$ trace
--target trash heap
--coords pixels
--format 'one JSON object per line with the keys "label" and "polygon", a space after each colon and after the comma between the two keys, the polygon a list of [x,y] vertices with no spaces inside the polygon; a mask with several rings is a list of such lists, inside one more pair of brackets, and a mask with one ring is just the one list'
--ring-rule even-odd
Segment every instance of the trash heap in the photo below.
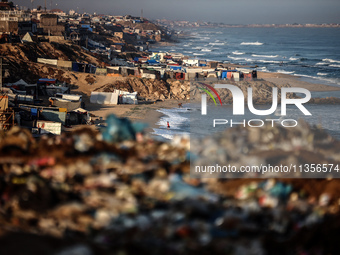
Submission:
{"label": "trash heap", "polygon": [[[159,142],[143,137],[140,131],[141,126],[110,116],[106,130],[99,132],[87,128],[58,136],[46,136],[36,140],[24,129],[14,128],[0,136],[0,254],[50,254],[66,255],[71,254],[208,254],[315,254],[337,254],[340,218],[338,214],[339,208],[340,188],[338,180],[321,180],[237,179],[233,180],[219,179],[190,179],[189,142],[186,138],[176,138],[170,143]],[[119,132],[133,139],[119,141]]]}
{"label": "trash heap", "polygon": [[[326,133],[324,129],[315,126],[311,127],[305,122],[300,120],[297,126],[293,128],[286,128],[278,125],[273,127],[271,123],[259,128],[245,127],[239,126],[211,136],[201,139],[192,139],[191,146],[192,162],[198,166],[209,166],[217,164],[221,166],[230,165],[234,166],[238,169],[243,166],[287,166],[288,172],[278,171],[280,172],[268,171],[263,176],[262,172],[251,171],[243,173],[237,172],[216,173],[212,174],[199,174],[198,177],[233,178],[330,178],[340,178],[340,142]],[[322,164],[332,164],[332,170],[330,165],[325,171],[317,170],[311,170],[311,164],[315,164],[314,166]],[[307,169],[306,171],[300,169]]]}

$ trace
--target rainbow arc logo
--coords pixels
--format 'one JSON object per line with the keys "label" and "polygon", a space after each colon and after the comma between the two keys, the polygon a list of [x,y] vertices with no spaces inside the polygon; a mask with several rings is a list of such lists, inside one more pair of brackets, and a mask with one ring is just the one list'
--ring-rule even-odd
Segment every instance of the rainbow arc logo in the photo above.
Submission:
{"label": "rainbow arc logo", "polygon": [[[210,89],[210,90],[214,92],[214,93],[217,97],[222,107],[222,102],[220,97],[216,90],[211,86],[207,84],[203,83],[199,83],[204,86],[205,86]],[[210,91],[204,88],[197,87],[199,88],[199,89],[204,91],[211,97],[214,102],[214,103],[217,107],[217,104],[215,99]]]}

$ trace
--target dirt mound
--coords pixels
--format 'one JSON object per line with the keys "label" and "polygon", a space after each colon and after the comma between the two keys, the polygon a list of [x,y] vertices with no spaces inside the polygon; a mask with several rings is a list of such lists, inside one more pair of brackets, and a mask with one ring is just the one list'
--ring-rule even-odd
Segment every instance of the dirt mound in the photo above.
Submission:
{"label": "dirt mound", "polygon": [[190,87],[189,82],[170,80],[165,81],[159,80],[148,79],[134,78],[125,78],[127,79],[114,81],[112,84],[107,84],[95,90],[99,92],[112,92],[116,89],[131,92],[137,91],[139,96],[148,99],[152,100],[159,99],[189,99],[189,93]]}

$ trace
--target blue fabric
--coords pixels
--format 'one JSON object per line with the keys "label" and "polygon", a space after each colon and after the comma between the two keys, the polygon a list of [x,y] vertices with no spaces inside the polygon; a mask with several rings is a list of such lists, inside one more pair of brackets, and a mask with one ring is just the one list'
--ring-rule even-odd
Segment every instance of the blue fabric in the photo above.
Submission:
{"label": "blue fabric", "polygon": [[31,115],[33,116],[37,116],[38,110],[35,108],[31,108]]}

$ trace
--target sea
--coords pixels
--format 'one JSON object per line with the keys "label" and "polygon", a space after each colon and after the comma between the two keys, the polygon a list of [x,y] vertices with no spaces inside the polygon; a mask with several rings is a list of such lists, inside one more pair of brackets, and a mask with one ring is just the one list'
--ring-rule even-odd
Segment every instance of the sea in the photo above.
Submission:
{"label": "sea", "polygon": [[[189,28],[182,30],[189,36],[178,38],[178,43],[167,46],[154,46],[151,51],[161,51],[182,53],[193,58],[254,66],[258,71],[267,72],[274,72],[293,75],[304,81],[340,87],[340,28],[272,28]],[[190,122],[200,127],[200,105],[194,104],[186,104],[183,108],[165,109],[158,110],[164,115],[158,122],[159,128],[154,129],[154,134],[157,138],[167,140],[177,135],[186,136],[212,133],[215,129],[206,129],[202,130],[191,127]],[[313,116],[303,118],[312,125],[320,125],[333,136],[340,139],[340,106],[334,105],[309,105],[305,107],[311,112]],[[312,97],[327,97],[331,96],[340,97],[340,91],[332,91],[330,92],[313,92]],[[289,107],[286,118],[297,118],[302,115],[295,107]],[[220,110],[232,115],[232,107],[229,105],[223,105]],[[250,113],[246,113],[245,119],[255,118]],[[165,126],[168,120],[170,124],[170,130]],[[272,115],[278,115],[277,111]]]}

